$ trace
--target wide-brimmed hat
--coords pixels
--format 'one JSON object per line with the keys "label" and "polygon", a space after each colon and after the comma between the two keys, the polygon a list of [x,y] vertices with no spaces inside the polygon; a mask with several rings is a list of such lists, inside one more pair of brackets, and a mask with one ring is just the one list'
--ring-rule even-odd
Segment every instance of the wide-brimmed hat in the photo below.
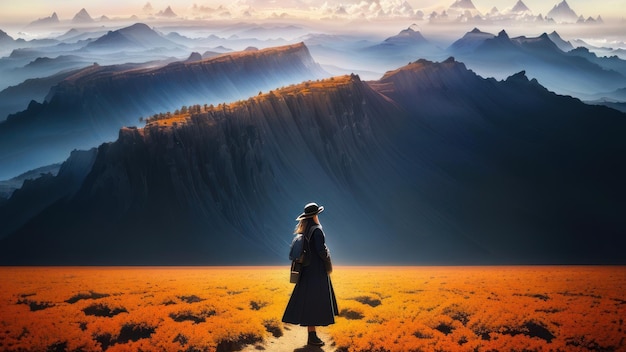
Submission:
{"label": "wide-brimmed hat", "polygon": [[307,203],[304,208],[304,212],[297,217],[296,220],[298,221],[302,220],[306,218],[310,218],[320,213],[324,210],[324,206],[318,206],[318,204],[314,203]]}

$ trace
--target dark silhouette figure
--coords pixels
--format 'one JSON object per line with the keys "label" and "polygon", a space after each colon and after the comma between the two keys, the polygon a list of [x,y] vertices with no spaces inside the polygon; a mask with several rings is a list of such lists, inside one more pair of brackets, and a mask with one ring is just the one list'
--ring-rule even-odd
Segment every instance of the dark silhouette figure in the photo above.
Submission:
{"label": "dark silhouette figure", "polygon": [[[316,326],[327,326],[335,323],[334,316],[338,314],[338,307],[329,274],[332,272],[330,253],[325,243],[325,236],[317,215],[324,210],[324,206],[319,206],[315,203],[310,203],[305,206],[304,211],[296,220],[300,221],[293,232],[310,236],[305,245],[307,253],[299,279],[295,286],[283,316],[282,321],[286,323],[297,324],[307,327],[308,333],[307,345],[323,346],[324,342],[316,335]],[[309,234],[309,230],[315,225],[319,226]]]}

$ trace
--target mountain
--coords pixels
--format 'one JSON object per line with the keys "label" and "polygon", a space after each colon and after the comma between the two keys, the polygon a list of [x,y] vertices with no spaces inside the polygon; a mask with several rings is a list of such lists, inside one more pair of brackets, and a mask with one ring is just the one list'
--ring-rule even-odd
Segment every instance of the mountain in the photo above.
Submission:
{"label": "mountain", "polygon": [[511,10],[511,12],[516,13],[532,13],[532,11],[526,6],[522,0],[518,0],[517,2]]}
{"label": "mountain", "polygon": [[482,15],[480,13],[476,8],[471,0],[456,0],[447,10],[447,12],[444,11],[439,18],[435,18],[431,15],[430,19],[433,20],[439,21],[443,20],[445,22],[450,20],[456,22],[470,22],[482,19]]}
{"label": "mountain", "polygon": [[61,164],[52,164],[35,169],[15,177],[9,180],[0,181],[0,205],[4,204],[12,195],[14,191],[21,188],[27,180],[31,180],[38,179],[44,177],[48,174],[55,177],[58,173]]}
{"label": "mountain", "polygon": [[199,61],[172,63],[164,66],[145,68],[141,65],[90,66],[67,78],[51,88],[43,103],[32,102],[26,110],[12,115],[4,122],[0,123],[0,179],[6,179],[33,168],[64,160],[72,149],[85,149],[116,138],[119,127],[137,125],[140,117],[148,117],[160,112],[173,111],[183,106],[207,102],[213,104],[238,100],[281,86],[318,78],[327,75],[312,58],[303,43],[288,46],[227,54]]}
{"label": "mountain", "polygon": [[6,88],[0,92],[0,122],[6,120],[7,116],[14,113],[25,110],[31,101],[37,101],[42,102],[52,86],[57,84],[77,72],[71,70],[43,78],[28,79],[20,84]]}
{"label": "mountain", "polygon": [[416,30],[417,26],[412,26],[400,32],[400,33],[394,36],[385,39],[382,45],[390,45],[394,46],[401,45],[420,45],[429,44],[428,42],[418,30]]}
{"label": "mountain", "polygon": [[461,9],[476,10],[476,8],[471,0],[457,0],[449,7],[452,8],[457,9]]}
{"label": "mountain", "polygon": [[57,15],[55,11],[51,16],[37,19],[29,24],[28,27],[33,26],[45,26],[54,25],[59,23],[59,20]]}
{"label": "mountain", "polygon": [[11,44],[14,42],[14,39],[4,31],[0,30],[0,45],[4,45]]}
{"label": "mountain", "polygon": [[65,43],[76,42],[83,40],[96,39],[108,33],[109,32],[102,28],[95,30],[85,31],[81,29],[72,28],[65,33],[55,38],[57,40],[61,41]]}
{"label": "mountain", "polygon": [[156,48],[177,48],[178,45],[162,36],[145,24],[141,23],[137,23],[127,27],[114,31],[110,31],[105,35],[86,45],[86,49],[91,50],[101,50],[112,51],[129,50],[138,51]]}
{"label": "mountain", "polygon": [[585,59],[590,62],[596,64],[606,70],[609,70],[617,72],[626,77],[626,60],[623,60],[616,56],[604,57],[599,57],[588,49],[584,47],[579,47],[568,52],[568,55],[573,56],[580,57]]}
{"label": "mountain", "polygon": [[[1,182],[10,187],[14,182],[22,182],[22,185],[12,192],[12,196],[8,200],[4,200],[0,216],[0,220],[5,225],[0,232],[0,238],[22,226],[35,216],[54,204],[74,195],[92,167],[96,154],[96,148],[88,151],[73,151],[67,160],[60,165],[56,164],[46,166],[19,176],[12,180]],[[39,171],[38,177],[32,174]]]}
{"label": "mountain", "polygon": [[426,39],[418,29],[417,25],[413,24],[396,35],[387,38],[381,43],[367,47],[359,51],[361,55],[366,55],[385,67],[391,65],[395,67],[418,58],[437,58],[445,56],[442,50],[437,46]]}
{"label": "mountain", "polygon": [[563,0],[562,2],[555,6],[547,13],[546,17],[552,19],[558,23],[576,23],[579,17],[569,6],[566,0]]}
{"label": "mountain", "polygon": [[[531,77],[537,79],[549,89],[561,94],[567,94],[583,99],[588,99],[597,92],[604,92],[626,87],[626,76],[614,67],[610,68],[592,60],[563,52],[550,38],[546,33],[534,38],[522,36],[511,39],[504,30],[492,38],[480,33],[475,32],[466,34],[471,40],[462,39],[454,43],[447,50],[448,54],[467,64],[470,68],[483,76],[502,79],[510,75],[523,70]],[[472,44],[463,45],[467,42]]]}
{"label": "mountain", "polygon": [[174,18],[178,16],[173,12],[173,11],[169,5],[165,10],[159,11],[157,14],[157,16],[162,17]]}
{"label": "mountain", "polygon": [[[605,107],[586,105],[579,100],[552,93],[520,72],[502,81],[481,78],[453,58],[440,63],[420,60],[387,73],[378,81],[364,82],[354,75],[308,82],[267,92],[233,104],[194,108],[186,113],[152,120],[143,128],[122,128],[116,141],[99,146],[88,172],[77,174],[71,190],[52,177],[37,191],[36,182],[23,186],[24,196],[14,199],[38,207],[39,192],[54,193],[57,200],[0,238],[0,264],[87,264],[285,264],[294,218],[307,201],[316,201],[326,207],[322,219],[334,259],[343,264],[625,264],[624,249],[626,178],[626,114]],[[0,215],[13,208],[9,202],[0,209]]]}
{"label": "mountain", "polygon": [[573,45],[568,41],[563,40],[560,36],[556,31],[552,31],[548,36],[552,42],[556,44],[559,48],[561,50],[564,52],[568,52],[574,49]]}
{"label": "mountain", "polygon": [[93,19],[85,9],[86,8],[82,8],[72,19],[72,23],[90,23],[95,21]]}
{"label": "mountain", "polygon": [[492,34],[480,31],[478,28],[474,28],[473,30],[467,33],[460,39],[454,42],[447,50],[455,54],[462,53],[473,52],[479,45],[483,44],[487,40],[496,37]]}

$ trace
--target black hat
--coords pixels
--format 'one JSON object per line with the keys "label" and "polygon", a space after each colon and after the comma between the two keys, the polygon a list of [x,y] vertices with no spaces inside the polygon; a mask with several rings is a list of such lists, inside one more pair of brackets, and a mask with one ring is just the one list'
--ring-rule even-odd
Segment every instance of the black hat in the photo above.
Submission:
{"label": "black hat", "polygon": [[296,219],[297,221],[302,220],[306,218],[310,218],[320,213],[324,210],[324,206],[319,206],[315,203],[308,203],[304,208],[304,212],[297,217]]}

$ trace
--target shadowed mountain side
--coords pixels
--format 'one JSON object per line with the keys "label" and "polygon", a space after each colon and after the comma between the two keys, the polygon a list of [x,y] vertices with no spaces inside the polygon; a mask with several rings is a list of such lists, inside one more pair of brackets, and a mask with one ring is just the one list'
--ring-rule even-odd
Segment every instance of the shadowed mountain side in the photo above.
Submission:
{"label": "shadowed mountain side", "polygon": [[0,126],[0,178],[8,178],[24,171],[64,159],[74,148],[88,148],[116,138],[119,128],[139,124],[139,117],[148,117],[158,112],[173,111],[184,105],[228,102],[254,95],[260,91],[317,78],[326,75],[313,60],[304,44],[229,54],[200,61],[174,63],[154,69],[137,69],[120,72],[114,67],[94,65],[64,80],[52,88],[43,104],[31,104],[27,110],[13,115]]}
{"label": "shadowed mountain side", "polygon": [[[437,180],[447,182],[442,189],[435,189],[427,184],[420,188],[425,199],[443,211],[459,229],[489,248],[506,262],[555,263],[624,262],[614,244],[625,242],[621,234],[626,228],[626,222],[619,214],[626,209],[620,198],[626,195],[626,186],[619,180],[626,175],[626,144],[620,136],[626,129],[624,115],[610,109],[586,105],[575,99],[553,94],[520,72],[503,82],[480,79],[462,64],[449,60],[437,66],[422,60],[383,77],[374,87],[410,111],[417,126],[408,130],[415,134],[413,141],[407,149],[416,151],[412,160],[414,167],[440,171]],[[420,184],[424,178],[418,177],[415,184]]]}
{"label": "shadowed mountain side", "polygon": [[75,194],[82,184],[86,176],[90,172],[97,154],[95,148],[88,151],[73,151],[70,156],[61,166],[55,176],[50,172],[43,174],[39,177],[25,180],[21,188],[14,191],[9,200],[3,202],[0,213],[0,222],[4,225],[0,229],[0,239],[15,231],[44,210],[59,201],[67,200]]}
{"label": "shadowed mountain side", "polygon": [[65,72],[43,78],[29,79],[16,86],[12,86],[0,91],[0,122],[6,120],[7,116],[16,112],[25,110],[31,101],[43,101],[52,86],[76,72]]}
{"label": "shadowed mountain side", "polygon": [[621,250],[625,244],[626,221],[623,217],[626,173],[625,115],[609,108],[585,105],[576,99],[555,95],[521,73],[502,81],[480,78],[463,65],[451,59],[438,64],[422,60],[386,74],[380,81],[364,83],[353,75],[281,89],[231,105],[221,105],[195,115],[151,122],[143,129],[122,129],[117,142],[100,146],[94,166],[77,193],[47,209],[0,242],[1,264],[270,264],[284,262],[294,218],[304,203],[313,200],[327,206],[323,221],[335,260],[345,263],[444,264],[625,263]]}
{"label": "shadowed mountain side", "polygon": [[[279,263],[283,261],[285,248],[291,239],[293,220],[303,200],[315,198],[334,206],[326,219],[335,219],[327,230],[336,232],[337,237],[328,241],[344,242],[353,238],[362,227],[376,228],[376,224],[353,196],[366,193],[372,177],[360,182],[360,175],[367,175],[370,160],[378,164],[383,157],[378,135],[392,128],[398,111],[356,77],[342,77],[323,83],[312,83],[259,96],[239,104],[220,106],[182,121],[162,120],[148,124],[144,129],[124,128],[115,143],[102,145],[92,169],[79,192],[67,202],[56,204],[19,231],[3,241],[3,248],[14,248],[5,258],[5,262],[52,263],[211,264]],[[350,248],[360,253],[373,253],[387,235],[375,230],[368,240],[350,244]],[[358,227],[338,219],[358,219]],[[374,118],[383,112],[392,113],[387,119]]]}

